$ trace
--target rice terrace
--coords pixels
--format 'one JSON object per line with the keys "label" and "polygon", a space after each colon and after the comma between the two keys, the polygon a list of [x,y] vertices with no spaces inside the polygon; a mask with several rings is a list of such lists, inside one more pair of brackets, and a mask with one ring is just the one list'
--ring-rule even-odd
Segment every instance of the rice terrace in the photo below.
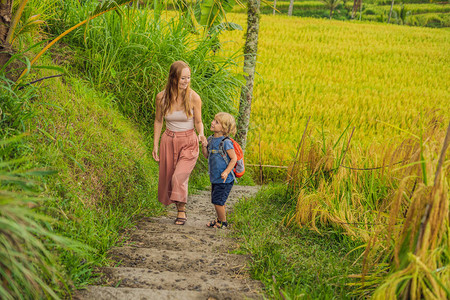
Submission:
{"label": "rice terrace", "polygon": [[[288,1],[228,0],[138,1],[114,0],[1,0],[0,11],[0,299],[392,299],[450,299],[450,221],[449,201],[450,155],[450,5],[449,1],[409,0],[296,0]],[[237,122],[237,133],[232,136],[244,149],[245,175],[235,181],[226,204],[226,223],[212,200],[215,194],[210,159],[200,155],[188,180],[186,204],[165,206],[158,202],[162,164],[159,157],[158,115],[163,115],[167,126],[168,114],[161,113],[157,93],[169,91],[172,83],[181,91],[195,91],[201,100],[201,128],[198,116],[191,120],[200,151],[210,151],[202,139],[218,132],[217,112],[229,112]],[[171,66],[178,61],[185,62],[190,73],[188,86],[180,89],[184,74],[171,83]],[[184,92],[186,118],[189,111],[198,112]],[[164,126],[161,134],[173,132]]]}

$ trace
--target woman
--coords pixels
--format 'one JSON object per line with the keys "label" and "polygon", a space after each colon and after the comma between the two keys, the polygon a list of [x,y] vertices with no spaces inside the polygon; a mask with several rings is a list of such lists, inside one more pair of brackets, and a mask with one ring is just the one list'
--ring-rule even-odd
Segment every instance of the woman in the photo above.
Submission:
{"label": "woman", "polygon": [[[207,140],[204,134],[204,128],[201,117],[201,99],[197,93],[190,89],[190,80],[191,72],[189,67],[184,61],[176,61],[171,65],[165,90],[156,95],[156,111],[154,127],[154,147],[152,153],[155,160],[159,162],[159,173],[158,200],[166,206],[172,203],[176,204],[178,213],[174,224],[183,226],[187,220],[185,208],[187,198],[189,177],[196,163],[199,153],[199,139],[203,144],[207,144]],[[161,138],[160,155],[158,155],[158,146],[164,119],[166,124],[166,129]],[[193,128],[197,129],[198,138]]]}

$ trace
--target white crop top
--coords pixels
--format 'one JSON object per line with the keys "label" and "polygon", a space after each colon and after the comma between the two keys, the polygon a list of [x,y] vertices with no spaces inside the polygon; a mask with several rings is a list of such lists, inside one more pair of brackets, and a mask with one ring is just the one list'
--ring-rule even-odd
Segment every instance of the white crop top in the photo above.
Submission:
{"label": "white crop top", "polygon": [[[190,117],[189,119],[183,109],[179,111],[174,111],[171,113],[165,116],[166,125],[166,129],[176,132],[178,132],[190,130],[194,128],[194,117]],[[193,110],[191,110],[191,111],[193,115]]]}

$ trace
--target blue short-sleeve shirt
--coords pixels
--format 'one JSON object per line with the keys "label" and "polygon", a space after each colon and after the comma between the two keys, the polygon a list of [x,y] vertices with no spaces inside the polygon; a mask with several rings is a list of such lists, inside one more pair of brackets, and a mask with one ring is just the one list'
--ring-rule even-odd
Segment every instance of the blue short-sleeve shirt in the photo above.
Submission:
{"label": "blue short-sleeve shirt", "polygon": [[[220,154],[218,150],[219,150],[220,143],[225,136],[215,138],[213,137],[208,145],[209,153],[208,161],[210,173],[210,179],[211,183],[223,183],[223,179],[221,177],[221,173],[225,170],[228,165]],[[224,140],[224,148],[225,152],[230,149],[234,149],[232,141],[229,139]],[[232,170],[228,175],[227,179],[226,179],[225,183],[230,183],[234,181],[233,175],[231,174]],[[228,160],[230,159],[227,153]]]}

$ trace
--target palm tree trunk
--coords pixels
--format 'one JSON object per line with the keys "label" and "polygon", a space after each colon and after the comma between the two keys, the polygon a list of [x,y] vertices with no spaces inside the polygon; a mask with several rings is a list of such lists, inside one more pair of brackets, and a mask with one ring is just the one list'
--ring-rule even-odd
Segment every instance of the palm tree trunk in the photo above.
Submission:
{"label": "palm tree trunk", "polygon": [[246,81],[246,85],[242,87],[240,99],[239,114],[238,119],[237,134],[236,138],[245,152],[247,136],[250,118],[252,97],[253,92],[257,50],[259,29],[260,7],[260,0],[248,0],[248,14],[247,27],[246,40],[244,48],[244,77]]}
{"label": "palm tree trunk", "polygon": [[354,19],[356,13],[358,0],[354,0],[354,1],[352,9],[351,19]]}
{"label": "palm tree trunk", "polygon": [[388,19],[387,23],[390,23],[390,21],[393,9],[394,1],[395,0],[392,0],[390,10]]}
{"label": "palm tree trunk", "polygon": [[278,0],[274,0],[273,7],[273,15],[275,15],[276,11],[276,1]]}
{"label": "palm tree trunk", "polygon": [[333,10],[332,6],[330,9],[330,13],[329,17],[330,21],[332,18]]}
{"label": "palm tree trunk", "polygon": [[354,0],[354,2],[352,10],[351,19],[354,19],[355,16],[357,11],[359,10],[357,9],[361,10],[362,6],[362,0]]}
{"label": "palm tree trunk", "polygon": [[360,13],[359,19],[361,22],[362,18],[362,0],[358,0],[360,3],[359,7]]}
{"label": "palm tree trunk", "polygon": [[294,0],[290,0],[290,4],[288,10],[288,16],[292,16],[293,10]]}
{"label": "palm tree trunk", "polygon": [[11,56],[10,51],[11,51],[11,47],[7,40],[8,33],[11,22],[12,12],[12,6],[13,0],[0,0],[0,67],[4,65],[8,61]]}

